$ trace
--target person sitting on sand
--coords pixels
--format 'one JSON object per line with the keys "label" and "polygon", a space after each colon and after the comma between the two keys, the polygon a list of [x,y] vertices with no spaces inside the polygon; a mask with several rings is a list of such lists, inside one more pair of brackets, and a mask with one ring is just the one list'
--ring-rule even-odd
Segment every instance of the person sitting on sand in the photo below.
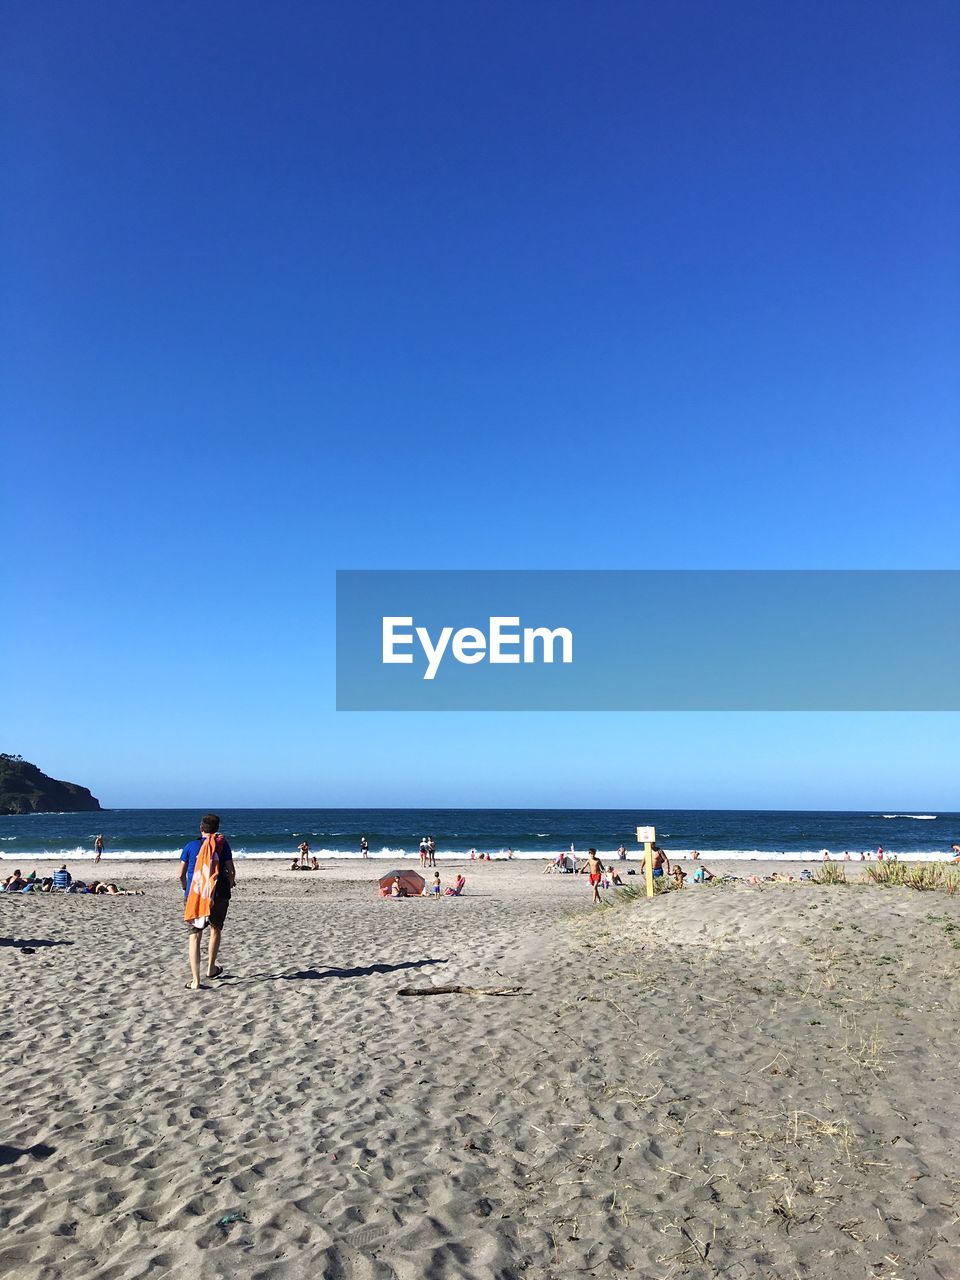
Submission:
{"label": "person sitting on sand", "polygon": [[298,859],[295,858],[290,865],[290,869],[293,871],[298,871],[301,869],[301,865]]}
{"label": "person sitting on sand", "polygon": [[693,876],[694,882],[703,884],[713,881],[715,878],[714,874],[707,869],[705,865],[701,864],[696,869]]}
{"label": "person sitting on sand", "polygon": [[312,856],[310,863],[310,870],[314,871],[318,871],[320,869],[319,865],[318,860],[316,856]]}
{"label": "person sitting on sand", "polygon": [[453,886],[449,887],[445,890],[445,896],[461,896],[466,883],[465,878],[462,874],[458,873]]}
{"label": "person sitting on sand", "polygon": [[405,895],[404,890],[401,884],[399,876],[396,876],[390,886],[390,896],[393,898],[399,898]]}
{"label": "person sitting on sand", "polygon": [[54,873],[53,880],[53,888],[57,890],[64,890],[68,889],[72,881],[72,877],[68,871],[65,864],[62,864],[60,868]]}
{"label": "person sitting on sand", "polygon": [[22,876],[20,869],[15,869],[12,875],[8,877],[4,883],[4,888],[9,892],[18,892],[26,886],[27,882]]}
{"label": "person sitting on sand", "polygon": [[672,872],[675,883],[675,889],[684,889],[684,882],[686,878],[686,873],[682,867],[678,864],[675,864]]}
{"label": "person sitting on sand", "polygon": [[618,872],[615,868],[610,868],[610,880],[613,887],[623,887],[623,881]]}

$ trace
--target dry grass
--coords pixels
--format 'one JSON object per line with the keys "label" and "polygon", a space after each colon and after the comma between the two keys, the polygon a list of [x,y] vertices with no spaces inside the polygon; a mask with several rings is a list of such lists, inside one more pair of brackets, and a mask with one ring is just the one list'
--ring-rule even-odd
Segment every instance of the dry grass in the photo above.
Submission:
{"label": "dry grass", "polygon": [[812,883],[820,885],[845,885],[849,883],[843,865],[831,862],[825,862],[811,877]]}
{"label": "dry grass", "polygon": [[960,890],[960,867],[942,863],[915,863],[886,862],[866,865],[860,883],[879,887],[904,887],[919,891],[941,890],[952,896]]}

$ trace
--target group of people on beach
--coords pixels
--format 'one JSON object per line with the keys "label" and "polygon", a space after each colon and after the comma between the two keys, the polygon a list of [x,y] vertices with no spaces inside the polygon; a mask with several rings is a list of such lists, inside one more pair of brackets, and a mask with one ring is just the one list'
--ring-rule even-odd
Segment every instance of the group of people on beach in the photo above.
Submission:
{"label": "group of people on beach", "polygon": [[320,866],[316,857],[311,855],[309,843],[305,840],[298,846],[298,857],[294,859],[289,868],[294,871],[316,871],[320,870]]}
{"label": "group of people on beach", "polygon": [[2,891],[9,893],[24,893],[39,892],[46,893],[61,892],[77,894],[104,894],[112,896],[142,895],[142,891],[125,890],[112,882],[103,882],[96,879],[88,881],[74,880],[64,863],[52,876],[40,877],[35,870],[25,877],[21,875],[21,870],[17,869],[3,882]]}
{"label": "group of people on beach", "polygon": [[[466,881],[462,873],[458,873],[452,886],[443,888],[440,873],[436,871],[432,882],[426,892],[427,896],[437,899],[443,896],[452,897],[458,897],[462,896]],[[392,899],[412,896],[404,885],[400,875],[396,875],[391,882],[385,896]]]}
{"label": "group of people on beach", "polygon": [[[590,848],[582,861],[578,860],[575,847],[571,846],[569,853],[559,853],[544,869],[544,874],[586,874],[592,891],[592,902],[600,904],[600,889],[623,887],[624,882],[616,866],[605,866],[594,848]],[[672,876],[675,888],[682,889],[687,878],[687,872],[676,862],[672,868],[666,851],[660,845],[652,844],[651,849],[652,873],[655,881]],[[695,883],[704,884],[716,879],[713,873],[699,862],[692,876]],[[621,845],[616,854],[619,861],[626,861],[626,849]],[[699,860],[699,853],[695,850],[692,856]],[[626,874],[634,875],[632,870]]]}
{"label": "group of people on beach", "polygon": [[[876,852],[876,859],[881,862],[885,860],[896,862],[899,857],[895,854],[885,854],[884,848],[881,845]],[[872,859],[873,855],[868,851],[861,851],[859,854],[859,861],[868,861]],[[835,860],[832,856],[829,851],[825,849],[822,854],[823,861],[830,861]],[[837,860],[850,861],[854,859],[849,851],[844,851],[842,858]]]}

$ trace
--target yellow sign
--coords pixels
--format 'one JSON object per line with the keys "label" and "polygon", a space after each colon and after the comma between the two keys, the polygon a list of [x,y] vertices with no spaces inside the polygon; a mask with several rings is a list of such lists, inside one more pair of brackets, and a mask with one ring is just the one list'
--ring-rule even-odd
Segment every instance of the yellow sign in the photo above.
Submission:
{"label": "yellow sign", "polygon": [[656,840],[656,831],[654,826],[639,826],[636,828],[637,842],[644,844],[644,865],[647,897],[652,898],[655,892],[654,888],[653,867],[653,845]]}

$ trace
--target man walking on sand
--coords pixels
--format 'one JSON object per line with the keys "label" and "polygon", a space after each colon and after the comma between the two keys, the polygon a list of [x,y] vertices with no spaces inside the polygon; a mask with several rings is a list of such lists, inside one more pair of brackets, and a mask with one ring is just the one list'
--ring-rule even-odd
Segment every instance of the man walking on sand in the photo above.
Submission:
{"label": "man walking on sand", "polygon": [[206,976],[214,979],[224,971],[216,963],[224,924],[236,875],[230,845],[219,832],[220,818],[214,814],[207,814],[201,820],[199,837],[186,845],[181,854],[179,876],[185,903],[184,917],[189,930],[188,949],[192,980],[187,985],[189,989],[201,989],[200,962],[203,929],[210,925]]}
{"label": "man walking on sand", "polygon": [[102,834],[98,834],[95,841],[95,863],[99,863],[103,854],[104,846],[103,838]]}

